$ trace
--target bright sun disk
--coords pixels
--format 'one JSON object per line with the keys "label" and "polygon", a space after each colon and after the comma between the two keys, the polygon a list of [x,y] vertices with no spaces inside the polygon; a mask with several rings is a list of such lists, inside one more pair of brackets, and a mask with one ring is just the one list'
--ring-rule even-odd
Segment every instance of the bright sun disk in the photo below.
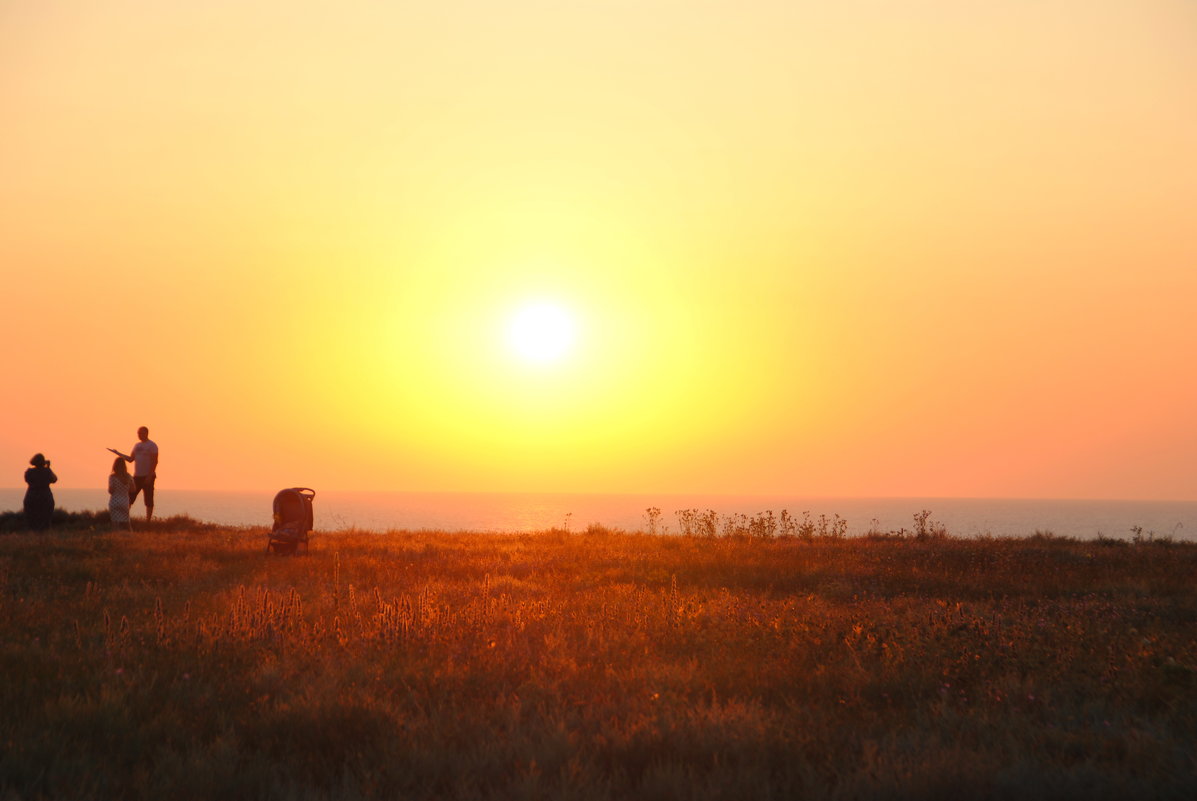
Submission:
{"label": "bright sun disk", "polygon": [[574,319],[566,310],[552,303],[536,303],[523,306],[512,316],[508,328],[508,343],[514,353],[524,361],[543,364],[557,361],[569,351],[573,344],[575,333]]}

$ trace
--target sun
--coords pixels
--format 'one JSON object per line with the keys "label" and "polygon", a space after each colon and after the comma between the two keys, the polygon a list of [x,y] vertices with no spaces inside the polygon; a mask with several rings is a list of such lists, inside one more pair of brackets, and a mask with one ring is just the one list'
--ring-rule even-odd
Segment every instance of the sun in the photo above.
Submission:
{"label": "sun", "polygon": [[509,320],[507,331],[507,342],[513,353],[523,361],[535,364],[547,364],[559,361],[568,354],[574,345],[576,327],[573,315],[566,309],[554,303],[546,302],[528,303],[516,310]]}

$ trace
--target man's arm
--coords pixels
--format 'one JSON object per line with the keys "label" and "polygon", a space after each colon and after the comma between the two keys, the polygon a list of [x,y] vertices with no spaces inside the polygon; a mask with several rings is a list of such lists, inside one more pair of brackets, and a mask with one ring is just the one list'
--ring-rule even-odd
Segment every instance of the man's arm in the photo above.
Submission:
{"label": "man's arm", "polygon": [[127,455],[116,450],[112,448],[108,448],[109,451],[119,456],[128,462],[132,462],[134,458],[130,455]]}

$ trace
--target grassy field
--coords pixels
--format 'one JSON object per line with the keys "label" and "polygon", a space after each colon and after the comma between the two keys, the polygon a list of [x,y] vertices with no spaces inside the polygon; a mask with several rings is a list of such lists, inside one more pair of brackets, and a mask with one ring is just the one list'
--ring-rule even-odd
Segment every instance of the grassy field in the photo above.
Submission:
{"label": "grassy field", "polygon": [[0,534],[0,799],[488,799],[884,799],[1197,798],[1197,544],[1080,542],[1041,536],[1024,539],[654,536],[601,530],[516,535],[346,532],[317,535],[307,557],[265,556],[265,530],[216,528],[177,521],[134,533],[75,531]]}

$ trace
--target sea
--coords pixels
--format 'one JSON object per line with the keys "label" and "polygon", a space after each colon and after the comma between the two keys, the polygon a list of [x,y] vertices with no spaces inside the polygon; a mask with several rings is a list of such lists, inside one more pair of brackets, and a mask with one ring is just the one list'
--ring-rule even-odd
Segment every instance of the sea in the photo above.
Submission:
{"label": "sea", "polygon": [[[817,524],[821,515],[832,524],[837,516],[846,522],[848,536],[880,531],[916,530],[915,516],[926,511],[929,525],[942,525],[952,536],[1024,537],[1039,532],[1082,539],[1106,537],[1132,540],[1135,536],[1197,541],[1197,501],[1174,501],[927,498],[828,498],[791,496],[399,492],[317,491],[313,506],[316,531],[355,529],[376,532],[433,530],[507,533],[559,529],[580,533],[592,525],[627,531],[681,532],[680,510],[714,511],[720,518],[785,511],[800,521],[806,513]],[[175,490],[160,486],[157,490],[155,516],[186,515],[199,520],[229,526],[270,526],[274,492]],[[106,489],[54,489],[57,506],[70,512],[106,509]],[[0,511],[21,510],[24,489],[0,489]],[[660,510],[651,526],[649,509]],[[139,498],[134,517],[143,511]]]}

